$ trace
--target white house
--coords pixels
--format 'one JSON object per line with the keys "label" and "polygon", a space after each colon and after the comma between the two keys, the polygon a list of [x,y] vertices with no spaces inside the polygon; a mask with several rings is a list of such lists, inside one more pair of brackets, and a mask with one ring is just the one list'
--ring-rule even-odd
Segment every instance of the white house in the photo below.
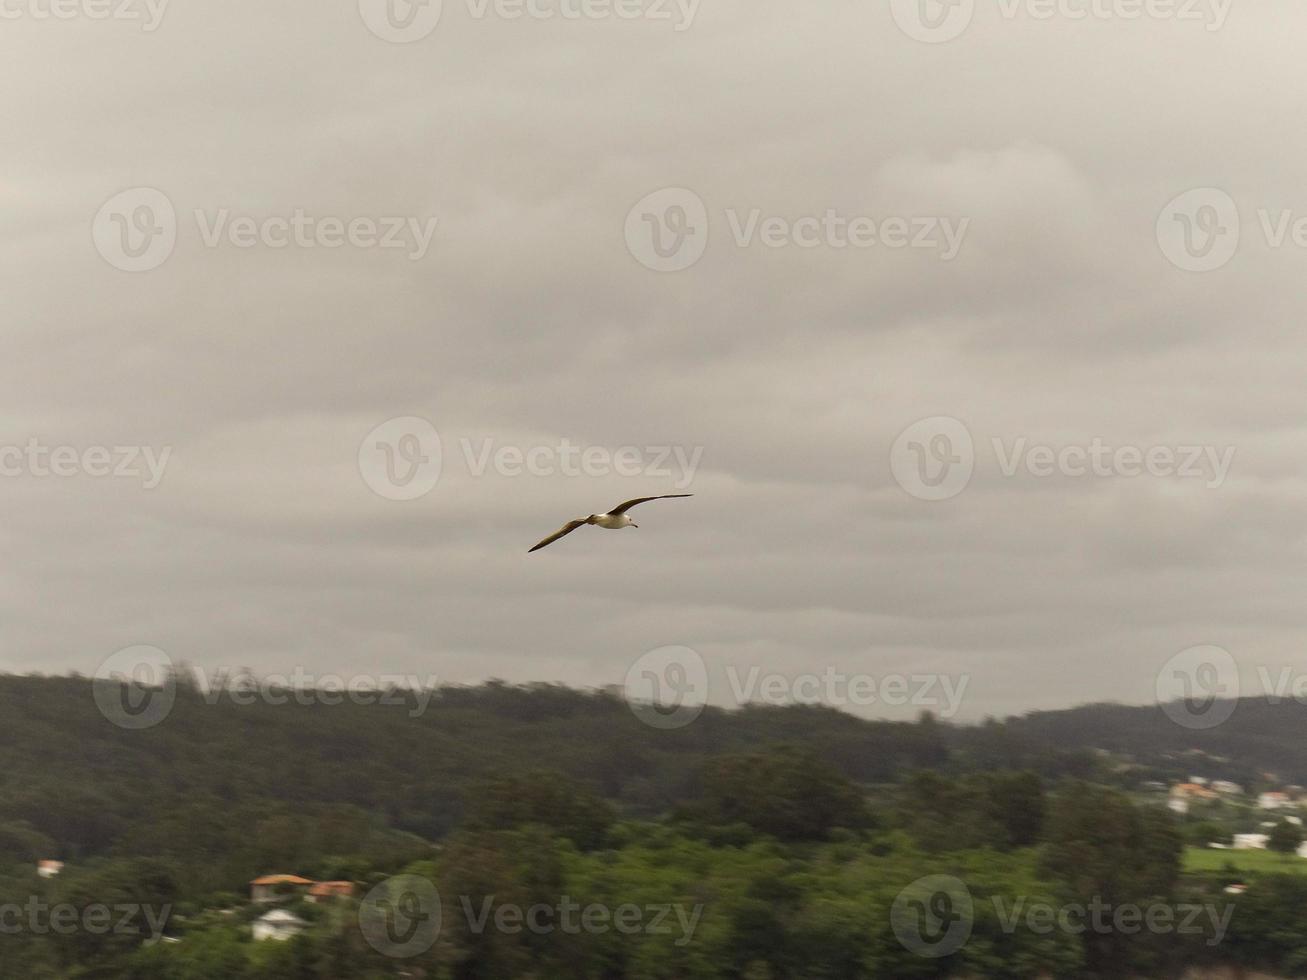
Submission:
{"label": "white house", "polygon": [[1179,797],[1172,797],[1167,802],[1168,809],[1178,814],[1183,815],[1188,813],[1189,805],[1186,799]]}
{"label": "white house", "polygon": [[286,941],[303,932],[308,926],[307,922],[285,909],[276,909],[264,915],[253,924],[253,937],[255,941],[273,940],[278,941]]}
{"label": "white house", "polygon": [[1263,809],[1272,810],[1292,806],[1293,802],[1286,793],[1277,791],[1260,793],[1258,800],[1258,806]]}
{"label": "white house", "polygon": [[1233,849],[1239,850],[1252,849],[1266,849],[1268,838],[1268,834],[1258,833],[1253,833],[1249,834],[1235,834],[1233,837]]}
{"label": "white house", "polygon": [[1226,795],[1240,795],[1244,792],[1242,786],[1226,780],[1216,780],[1211,783],[1211,788],[1217,792]]}
{"label": "white house", "polygon": [[42,860],[38,862],[38,873],[41,878],[52,878],[57,876],[61,873],[65,866],[63,862],[55,860]]}

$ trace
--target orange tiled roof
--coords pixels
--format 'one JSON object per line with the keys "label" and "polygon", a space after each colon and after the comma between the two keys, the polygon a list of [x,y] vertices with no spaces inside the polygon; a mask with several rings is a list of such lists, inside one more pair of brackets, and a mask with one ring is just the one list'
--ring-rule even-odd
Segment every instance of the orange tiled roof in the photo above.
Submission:
{"label": "orange tiled roof", "polygon": [[298,876],[281,874],[264,876],[253,880],[250,885],[275,885],[280,884],[303,885],[311,885],[315,883],[311,880],[307,879]]}
{"label": "orange tiled roof", "polygon": [[309,895],[314,897],[353,896],[354,886],[352,882],[344,881],[332,881],[330,882],[319,882],[312,885],[309,890]]}

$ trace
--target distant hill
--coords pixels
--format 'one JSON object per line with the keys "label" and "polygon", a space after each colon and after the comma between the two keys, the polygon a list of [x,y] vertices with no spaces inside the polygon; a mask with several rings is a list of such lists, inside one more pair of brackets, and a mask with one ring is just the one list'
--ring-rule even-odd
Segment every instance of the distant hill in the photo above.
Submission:
{"label": "distant hill", "polygon": [[[1110,704],[1090,705],[1067,710],[1035,713],[1007,721],[1004,727],[1013,739],[1021,743],[1043,742],[1069,749],[1106,751],[1180,777],[1194,769],[1211,776],[1249,783],[1265,772],[1286,783],[1307,784],[1307,706],[1291,700],[1243,699],[1222,704],[1231,712],[1227,720],[1207,730],[1194,730],[1175,723],[1159,706],[1132,707]],[[960,730],[959,736],[964,744],[969,736]]]}
{"label": "distant hill", "polygon": [[[182,685],[169,717],[148,731],[128,731],[111,724],[96,706],[90,680],[78,677],[0,676],[0,852],[78,857],[112,852],[126,842],[167,837],[160,815],[211,808],[257,820],[373,821],[381,831],[436,840],[460,824],[466,789],[490,778],[530,770],[557,770],[587,784],[631,816],[656,816],[697,795],[697,775],[710,757],[788,744],[809,749],[855,780],[869,784],[892,782],[910,770],[926,768],[949,772],[1028,768],[1050,779],[1073,776],[1120,782],[1201,772],[1245,782],[1267,769],[1286,781],[1307,783],[1307,707],[1241,701],[1227,723],[1206,732],[1176,726],[1159,708],[1095,705],[967,726],[947,725],[927,716],[915,723],[865,721],[833,709],[814,707],[710,709],[686,727],[667,731],[644,724],[617,695],[542,684],[520,686],[494,682],[476,687],[439,689],[422,711],[411,694],[392,705],[265,703],[239,704],[224,696],[212,703],[200,692]],[[221,848],[222,827],[214,827],[214,850]],[[378,848],[396,843],[379,836]]]}

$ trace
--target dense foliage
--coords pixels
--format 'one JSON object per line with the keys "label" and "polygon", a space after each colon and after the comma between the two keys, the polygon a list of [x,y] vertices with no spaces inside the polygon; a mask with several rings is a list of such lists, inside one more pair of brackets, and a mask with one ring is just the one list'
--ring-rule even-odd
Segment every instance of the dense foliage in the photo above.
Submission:
{"label": "dense foliage", "polygon": [[[87,679],[0,677],[0,977],[242,978],[246,977],[619,978],[795,978],[1173,975],[1188,963],[1254,964],[1290,973],[1307,968],[1303,884],[1271,878],[1241,899],[1257,916],[1237,912],[1216,944],[1211,933],[1044,930],[1034,911],[1107,903],[1113,905],[1231,904],[1219,881],[1180,876],[1181,834],[1164,808],[1140,805],[1119,789],[1120,767],[1069,736],[1054,741],[1027,720],[954,728],[927,717],[910,724],[864,722],[833,710],[805,707],[708,711],[689,727],[670,731],[644,726],[618,697],[545,685],[441,689],[429,703],[410,693],[391,705],[237,702],[183,687],[166,721],[144,732],[119,729],[98,712]],[[439,889],[439,938],[412,956],[385,956],[360,926],[359,898],[398,874],[419,875]],[[282,904],[307,926],[288,942],[254,942],[250,924],[268,909],[249,903],[249,881],[270,872],[357,883],[356,897],[311,904],[295,895]],[[33,926],[32,907],[166,909],[154,932],[142,912],[123,930]],[[931,894],[915,908],[915,883],[934,876],[962,883],[964,911]],[[913,935],[964,922],[965,940],[919,949]],[[551,926],[531,929],[507,913],[543,909]],[[41,858],[66,861],[63,873],[46,881],[35,872]],[[587,910],[605,921],[573,930],[558,923]],[[1295,909],[1264,907],[1272,890]]]}

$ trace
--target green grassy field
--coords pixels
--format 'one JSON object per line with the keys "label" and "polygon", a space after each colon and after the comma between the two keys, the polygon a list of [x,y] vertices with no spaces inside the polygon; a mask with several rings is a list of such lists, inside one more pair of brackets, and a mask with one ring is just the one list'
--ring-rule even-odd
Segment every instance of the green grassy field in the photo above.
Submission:
{"label": "green grassy field", "polygon": [[1189,873],[1220,873],[1227,862],[1243,873],[1284,873],[1307,874],[1307,860],[1293,855],[1283,855],[1265,850],[1217,850],[1187,846],[1184,857],[1184,872]]}

